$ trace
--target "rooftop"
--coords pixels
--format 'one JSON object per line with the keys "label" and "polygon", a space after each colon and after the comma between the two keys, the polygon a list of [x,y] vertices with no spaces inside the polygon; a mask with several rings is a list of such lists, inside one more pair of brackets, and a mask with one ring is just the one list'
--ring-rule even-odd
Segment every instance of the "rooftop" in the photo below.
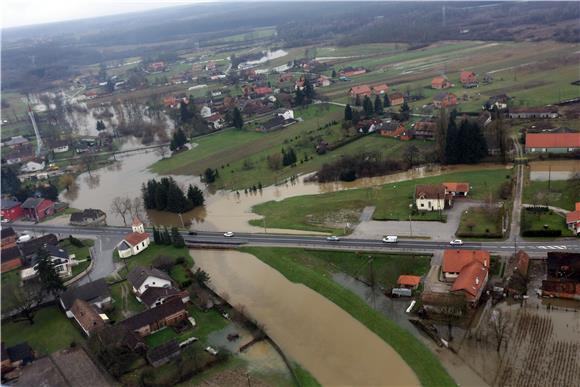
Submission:
{"label": "rooftop", "polygon": [[144,283],[146,279],[150,277],[154,277],[166,280],[171,281],[170,276],[166,273],[162,271],[155,268],[150,268],[138,266],[132,269],[127,276],[127,280],[131,283],[133,287],[137,289]]}
{"label": "rooftop", "polygon": [[93,303],[110,297],[110,291],[104,279],[98,279],[98,280],[72,288],[68,288],[65,292],[61,294],[60,298],[66,310],[69,310],[76,299],[80,299],[87,302]]}
{"label": "rooftop", "polygon": [[526,133],[526,148],[580,148],[580,132],[575,133]]}

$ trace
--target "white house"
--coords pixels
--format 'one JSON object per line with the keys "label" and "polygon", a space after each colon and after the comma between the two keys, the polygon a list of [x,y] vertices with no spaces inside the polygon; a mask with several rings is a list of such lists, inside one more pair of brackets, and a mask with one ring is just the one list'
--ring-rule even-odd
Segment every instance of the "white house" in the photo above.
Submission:
{"label": "white house", "polygon": [[43,170],[45,166],[45,162],[39,163],[32,161],[30,161],[21,167],[21,171],[24,172],[34,172]]}
{"label": "white house", "polygon": [[211,108],[207,106],[203,106],[200,110],[200,114],[202,118],[206,118],[211,116],[212,114]]}
{"label": "white house", "polygon": [[69,145],[65,143],[61,143],[63,144],[59,144],[52,149],[54,153],[64,153],[68,151],[69,149]]}
{"label": "white house", "polygon": [[[427,184],[417,185],[415,192],[415,201],[416,206],[419,211],[433,211],[444,210],[446,203],[446,199],[447,193],[444,185],[440,184],[431,185]],[[452,196],[448,196],[449,206],[452,204]]]}
{"label": "white house", "polygon": [[132,286],[133,291],[138,298],[148,289],[151,287],[160,288],[172,288],[173,284],[171,279],[168,274],[160,270],[154,268],[140,267],[134,267],[127,276],[127,279]]}
{"label": "white house", "polygon": [[276,113],[277,116],[282,116],[285,120],[294,119],[294,113],[292,109],[279,109]]}
{"label": "white house", "polygon": [[127,258],[138,254],[144,250],[149,246],[150,242],[150,238],[149,234],[145,232],[143,223],[137,218],[135,218],[132,224],[132,228],[133,232],[129,234],[125,235],[124,239],[117,245],[117,249],[120,257],[123,258]]}
{"label": "white house", "polygon": [[[70,254],[65,250],[55,246],[47,244],[44,248],[49,253],[49,258],[52,263],[55,270],[59,275],[59,276],[64,278],[72,276],[72,267],[79,263],[75,260],[75,254]],[[26,268],[21,271],[21,279],[25,281],[35,277],[38,275],[38,263],[29,268]]]}

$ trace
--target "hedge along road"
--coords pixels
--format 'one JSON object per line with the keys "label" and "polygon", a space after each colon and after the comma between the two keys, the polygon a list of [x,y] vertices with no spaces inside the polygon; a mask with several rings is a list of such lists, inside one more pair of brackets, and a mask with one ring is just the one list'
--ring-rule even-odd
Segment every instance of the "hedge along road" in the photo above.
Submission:
{"label": "hedge along road", "polygon": [[191,250],[196,266],[209,273],[211,280],[210,285],[232,305],[243,308],[253,318],[263,325],[269,336],[291,357],[303,366],[323,385],[338,385],[411,386],[420,384],[418,377],[393,348],[340,307],[305,285],[291,282],[282,274],[250,254],[235,251],[213,250]]}

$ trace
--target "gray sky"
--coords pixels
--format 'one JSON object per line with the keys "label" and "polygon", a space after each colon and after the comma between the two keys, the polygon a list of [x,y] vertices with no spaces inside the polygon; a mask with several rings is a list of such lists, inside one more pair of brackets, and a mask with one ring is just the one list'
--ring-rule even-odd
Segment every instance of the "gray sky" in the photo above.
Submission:
{"label": "gray sky", "polygon": [[204,2],[203,0],[89,0],[3,0],[0,11],[2,24],[2,28],[45,23],[60,21],[86,18],[146,10],[174,5]]}

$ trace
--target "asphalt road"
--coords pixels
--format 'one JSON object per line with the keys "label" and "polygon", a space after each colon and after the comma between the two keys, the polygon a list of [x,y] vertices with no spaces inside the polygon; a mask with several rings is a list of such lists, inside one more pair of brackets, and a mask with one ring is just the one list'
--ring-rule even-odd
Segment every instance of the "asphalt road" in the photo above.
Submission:
{"label": "asphalt road", "polygon": [[[182,233],[188,245],[202,244],[217,245],[257,245],[318,248],[325,247],[348,250],[355,249],[380,249],[396,251],[422,251],[442,250],[450,248],[449,241],[438,241],[418,239],[401,239],[396,243],[385,243],[378,239],[363,239],[343,238],[337,242],[327,241],[325,237],[317,236],[273,234],[260,234],[236,233],[234,237],[225,238],[221,232],[200,232],[196,235],[190,235]],[[466,242],[461,246],[456,246],[452,248],[471,249],[482,249],[498,253],[509,253],[521,249],[527,252],[536,254],[549,251],[559,251],[580,252],[580,239],[568,238],[555,241],[522,241]],[[87,235],[111,238],[117,237],[120,242],[123,235],[130,232],[130,228],[116,227],[85,228],[65,226],[47,225],[33,225],[21,226],[13,225],[15,229],[20,232],[27,231],[34,234],[54,233],[63,237],[70,234],[79,235]]]}

